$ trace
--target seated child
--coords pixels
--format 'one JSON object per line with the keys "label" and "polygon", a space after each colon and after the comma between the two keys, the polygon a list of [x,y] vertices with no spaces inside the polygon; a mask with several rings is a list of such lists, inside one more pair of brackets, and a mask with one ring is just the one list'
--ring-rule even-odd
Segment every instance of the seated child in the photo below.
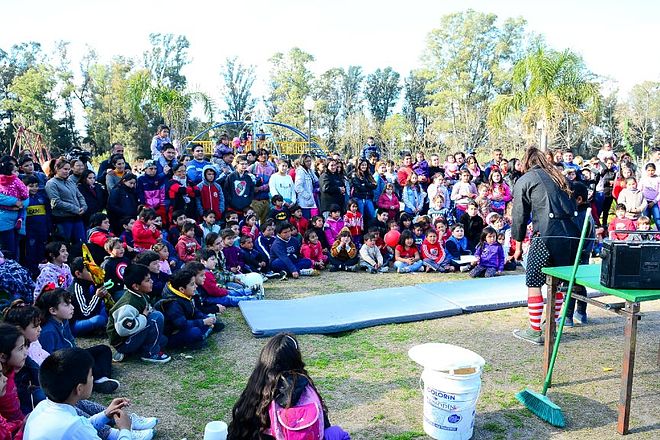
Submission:
{"label": "seated child", "polygon": [[57,241],[46,244],[45,249],[47,263],[39,265],[39,275],[36,279],[33,297],[36,299],[43,289],[45,285],[52,283],[57,287],[66,289],[73,283],[73,277],[70,268],[66,263],[69,255],[67,247],[64,242]]}
{"label": "seated child", "polygon": [[339,234],[336,240],[332,246],[328,260],[330,272],[334,272],[339,270],[343,270],[355,272],[359,271],[359,258],[357,246],[352,239],[352,234],[348,227],[344,227]]}
{"label": "seated child", "polygon": [[291,215],[289,222],[296,227],[300,234],[304,235],[306,231],[309,226],[309,221],[303,216],[303,212],[301,207],[295,204],[289,208]]}
{"label": "seated child", "polygon": [[638,218],[637,223],[637,231],[646,233],[638,233],[633,235],[632,239],[636,241],[660,241],[660,236],[657,232],[656,228],[651,229],[650,218],[642,215]]}
{"label": "seated child", "polygon": [[132,229],[132,235],[134,243],[134,247],[139,251],[150,249],[161,237],[161,232],[155,223],[155,219],[159,217],[154,209],[150,208],[143,208],[140,212],[137,219],[134,223]]}
{"label": "seated child", "polygon": [[499,275],[503,272],[505,260],[504,252],[501,245],[497,241],[497,232],[491,227],[487,227],[483,230],[480,242],[476,247],[475,255],[478,259],[474,267],[470,272],[470,277],[475,278],[483,276],[487,278]]}
{"label": "seated child", "polygon": [[254,249],[263,257],[267,264],[268,271],[267,274],[271,274],[271,270],[270,266],[271,260],[270,250],[273,243],[275,239],[275,223],[272,219],[268,219],[265,223],[262,231],[260,236],[254,242]]}
{"label": "seated child", "polygon": [[405,230],[400,234],[399,243],[395,249],[394,266],[397,270],[398,273],[406,273],[424,271],[423,262],[420,257],[419,251],[415,245],[413,235],[410,230]]}
{"label": "seated child", "polygon": [[271,199],[271,203],[273,207],[270,210],[266,218],[274,220],[275,224],[288,221],[290,214],[289,210],[284,204],[284,200],[282,196],[276,193]]}
{"label": "seated child", "polygon": [[185,222],[182,228],[182,232],[175,247],[179,258],[183,263],[195,260],[196,252],[200,250],[201,248],[195,237],[195,231],[196,225],[192,222]]}
{"label": "seated child", "polygon": [[[261,351],[257,366],[250,376],[247,386],[232,409],[233,418],[228,430],[230,438],[259,438],[267,436],[274,438],[278,435],[271,430],[274,426],[282,426],[274,423],[277,406],[284,407],[294,407],[305,402],[314,402],[317,408],[326,408],[319,393],[305,368],[298,342],[292,334],[280,333],[269,340]],[[350,436],[338,426],[331,426],[326,410],[322,410],[322,414],[318,415],[318,433],[313,436],[309,433],[305,438],[322,438],[326,440],[350,440]],[[272,393],[264,392],[273,389]],[[280,432],[279,438],[284,438]]]}
{"label": "seated child", "polygon": [[627,208],[624,204],[620,203],[616,205],[616,212],[615,210],[616,217],[610,223],[608,229],[610,240],[626,240],[629,238],[629,234],[624,232],[616,232],[619,231],[632,231],[636,230],[634,221],[626,216]]}
{"label": "seated child", "polygon": [[418,221],[418,222],[414,223],[413,226],[412,230],[413,234],[414,242],[417,248],[420,250],[425,238],[424,231],[424,225],[423,223]]}
{"label": "seated child", "polygon": [[320,275],[318,271],[312,268],[312,260],[300,257],[300,244],[296,238],[291,237],[292,225],[287,222],[278,223],[275,230],[277,236],[271,248],[271,268],[275,271],[286,271],[294,278],[299,278],[299,276],[315,276]]}
{"label": "seated child", "polygon": [[221,228],[216,222],[216,213],[212,210],[208,209],[203,211],[202,217],[203,221],[200,225],[203,233],[203,238],[205,238],[209,233],[213,232],[220,233]]}
{"label": "seated child", "polygon": [[463,224],[465,236],[467,239],[468,245],[468,249],[473,252],[478,244],[485,225],[483,219],[479,214],[477,204],[473,201],[468,203],[467,210],[460,218],[459,222]]}
{"label": "seated child", "polygon": [[313,216],[308,227],[308,230],[312,230],[316,233],[323,251],[326,256],[329,252],[330,246],[327,241],[323,226],[324,226],[324,220],[322,216]]}
{"label": "seated child", "polygon": [[126,409],[130,404],[130,400],[123,398],[113,399],[107,408],[89,417],[77,413],[76,407],[79,402],[90,397],[92,389],[94,359],[86,350],[68,347],[51,354],[42,364],[40,374],[41,384],[48,399],[41,401],[27,419],[24,430],[23,440],[34,440],[49,439],[56,440],[98,438],[97,432],[109,423],[114,422],[116,430],[112,438],[116,440],[128,440],[132,439],[149,440],[153,437],[153,429],[158,422],[157,418],[142,418],[126,413]]}
{"label": "seated child", "polygon": [[104,330],[107,324],[107,319],[106,302],[110,296],[107,290],[102,286],[98,287],[94,284],[91,274],[84,264],[82,257],[76,257],[72,262],[71,267],[74,277],[74,281],[68,290],[71,296],[74,309],[73,315],[70,322],[71,331],[74,336],[93,335],[98,332]]}
{"label": "seated child", "polygon": [[434,229],[430,229],[427,233],[424,241],[421,247],[421,252],[423,263],[426,268],[426,273],[432,270],[438,272],[451,272],[455,270],[448,261],[447,254],[442,244],[438,239],[438,234]]}
{"label": "seated child", "polygon": [[265,256],[256,250],[254,248],[254,243],[252,237],[244,235],[240,237],[240,256],[248,272],[256,272],[264,274],[268,272],[268,263]]}
{"label": "seated child", "polygon": [[465,255],[469,255],[473,254],[469,250],[467,240],[464,235],[464,228],[462,223],[456,223],[451,227],[452,235],[446,242],[445,247],[449,258],[451,258],[450,264],[456,269],[460,269],[461,272],[466,272],[470,269],[470,265],[460,265],[452,260],[460,260],[461,256]]}
{"label": "seated child", "polygon": [[300,252],[302,257],[312,261],[314,269],[323,270],[327,263],[328,257],[323,251],[318,235],[314,229],[310,228],[305,233],[305,238]]}
{"label": "seated child", "polygon": [[364,243],[361,247],[359,252],[360,260],[360,267],[365,268],[370,273],[375,274],[379,272],[384,273],[389,271],[389,267],[384,263],[380,248],[376,244],[376,233],[370,232],[364,236]]}
{"label": "seated child", "polygon": [[129,265],[124,274],[124,279],[126,286],[126,292],[110,311],[107,329],[110,344],[115,348],[116,353],[113,357],[114,361],[121,362],[127,354],[139,353],[143,361],[155,363],[166,363],[172,359],[160,349],[166,345],[167,339],[163,334],[163,315],[151,307],[148,297],[152,290],[152,283],[149,268],[138,264]]}
{"label": "seated child", "polygon": [[150,250],[141,253],[136,257],[133,263],[143,265],[149,268],[151,279],[153,283],[151,292],[149,295],[151,304],[162,298],[161,297],[163,291],[167,282],[169,281],[170,275],[161,271],[160,256],[155,252]]}
{"label": "seated child", "polygon": [[10,440],[16,438],[21,438],[19,432],[23,425],[25,417],[20,408],[20,402],[17,393],[17,388],[15,380],[15,373],[24,368],[26,356],[26,341],[20,330],[16,326],[5,323],[0,323],[0,365],[2,369],[0,372],[0,438]]}
{"label": "seated child", "polygon": [[637,220],[642,213],[644,213],[647,207],[647,200],[642,191],[637,186],[637,182],[636,178],[631,176],[626,179],[626,187],[620,191],[617,202],[626,206],[626,218],[633,220]]}
{"label": "seated child", "polygon": [[105,282],[112,281],[112,286],[107,289],[110,294],[115,301],[119,300],[124,293],[125,288],[123,278],[124,270],[130,265],[130,261],[125,255],[125,249],[119,238],[113,237],[108,239],[105,245],[105,250],[110,254],[104,260],[101,266],[105,273]]}
{"label": "seated child", "polygon": [[257,216],[253,213],[246,215],[243,225],[241,229],[241,235],[250,237],[254,242],[260,234],[259,227],[257,223]]}
{"label": "seated child", "polygon": [[[76,343],[71,331],[69,321],[73,316],[74,310],[69,292],[60,288],[48,289],[48,285],[36,301],[36,305],[42,313],[42,330],[39,336],[39,341],[43,349],[48,353],[52,353],[63,348],[75,347]],[[97,392],[107,394],[114,392],[119,386],[119,382],[111,378],[112,353],[108,345],[96,345],[86,349],[94,359],[94,381],[93,389]]]}
{"label": "seated child", "polygon": [[446,219],[449,214],[449,210],[445,206],[445,199],[443,194],[437,194],[430,203],[428,214],[431,218],[433,223],[437,218],[441,218]]}
{"label": "seated child", "polygon": [[160,240],[159,242],[152,246],[151,250],[155,252],[159,255],[159,263],[160,271],[168,275],[171,275],[173,270],[174,270],[182,263],[178,259],[176,255],[176,251],[169,241],[165,240]]}
{"label": "seated child", "polygon": [[123,230],[119,236],[120,240],[126,249],[126,250],[133,253],[135,249],[133,236],[132,229],[136,220],[131,217],[123,217],[121,220],[121,224]]}
{"label": "seated child", "polygon": [[259,292],[245,286],[241,280],[240,275],[236,275],[228,271],[220,270],[216,270],[219,262],[216,253],[210,249],[205,249],[200,252],[200,260],[205,269],[205,277],[202,286],[198,285],[198,289],[202,302],[219,305],[218,312],[222,312],[225,307],[236,307],[240,301],[245,300],[254,299]]}
{"label": "seated child", "polygon": [[243,259],[241,254],[241,250],[239,246],[235,246],[235,240],[238,238],[236,233],[232,229],[226,228],[221,231],[221,237],[223,241],[223,246],[222,251],[224,255],[226,268],[235,274],[248,273],[250,272]]}
{"label": "seated child", "polygon": [[183,210],[177,210],[172,213],[172,223],[170,229],[168,230],[167,237],[168,241],[174,246],[177,244],[184,224],[187,222],[187,217]]}
{"label": "seated child", "polygon": [[383,258],[383,264],[389,267],[389,263],[393,257],[393,251],[385,242],[383,238],[384,234],[381,234],[380,228],[374,227],[370,227],[368,230],[369,233],[373,233],[375,238],[375,244],[380,251]]}
{"label": "seated child", "polygon": [[166,286],[163,293],[163,298],[156,303],[155,309],[160,311],[165,316],[164,331],[168,339],[168,346],[173,347],[201,348],[208,337],[213,331],[216,320],[215,314],[207,314],[197,309],[192,300],[197,288],[195,280],[196,274],[190,270],[182,269],[173,274]]}
{"label": "seated child", "polygon": [[341,217],[341,208],[336,204],[332,204],[329,208],[329,214],[325,222],[323,227],[328,244],[331,246],[335,243],[340,232],[344,227],[344,221]]}
{"label": "seated child", "polygon": [[387,231],[387,223],[389,219],[389,214],[387,210],[381,209],[376,210],[376,216],[370,223],[368,228],[370,231],[372,227],[377,227],[382,237]]}
{"label": "seated child", "polygon": [[363,217],[359,210],[359,206],[356,199],[350,199],[347,204],[347,211],[344,216],[344,227],[348,228],[350,232],[353,243],[357,244],[361,243],[362,236],[364,229]]}

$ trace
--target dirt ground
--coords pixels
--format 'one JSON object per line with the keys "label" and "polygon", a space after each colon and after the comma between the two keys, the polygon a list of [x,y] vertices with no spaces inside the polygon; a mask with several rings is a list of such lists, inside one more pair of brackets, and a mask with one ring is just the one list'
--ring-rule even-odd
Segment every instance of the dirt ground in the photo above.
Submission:
{"label": "dirt ground", "polygon": [[[398,440],[426,438],[422,426],[422,393],[419,387],[421,368],[407,357],[407,352],[412,346],[427,342],[446,342],[473,350],[487,360],[476,417],[474,439],[616,439],[616,411],[620,387],[624,322],[623,317],[589,306],[589,325],[566,329],[555,370],[554,385],[548,396],[562,408],[567,421],[566,429],[554,428],[535,417],[514,398],[515,394],[527,386],[536,391],[541,389],[542,348],[513,338],[511,330],[526,325],[526,308],[519,308],[471,314],[411,323],[381,326],[329,336],[313,335],[299,336],[300,346],[309,371],[329,407],[331,421],[347,430],[355,440],[380,439]],[[243,388],[265,340],[253,338],[238,308],[224,314],[225,331],[213,336],[208,348],[195,352],[172,352],[173,361],[163,366],[148,365],[134,359],[115,365],[115,375],[122,383],[121,393],[134,401],[133,409],[141,414],[159,416],[158,439],[202,439],[204,425],[211,420],[230,420],[232,407]],[[639,323],[631,417],[631,440],[660,438],[660,301],[642,303],[643,317]],[[311,295],[459,279],[465,275],[415,274],[381,274],[324,273],[320,277],[266,283],[266,296],[271,299],[295,298]],[[107,403],[108,397],[95,395],[96,400]],[[80,340],[81,346],[100,341]]]}

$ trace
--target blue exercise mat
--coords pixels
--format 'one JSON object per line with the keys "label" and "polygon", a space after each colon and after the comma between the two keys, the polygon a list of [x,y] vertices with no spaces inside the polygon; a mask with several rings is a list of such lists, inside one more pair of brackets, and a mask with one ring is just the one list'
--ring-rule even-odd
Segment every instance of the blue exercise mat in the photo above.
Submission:
{"label": "blue exercise mat", "polygon": [[290,300],[269,300],[240,302],[239,306],[247,323],[256,337],[266,337],[285,331],[297,334],[327,334],[392,323],[401,323],[457,315],[462,313],[461,308],[444,299],[441,295],[426,289],[421,289],[417,286],[398,287],[373,290],[322,295]]}
{"label": "blue exercise mat", "polygon": [[527,289],[524,275],[508,275],[491,278],[483,278],[421,284],[416,285],[422,290],[429,291],[437,294],[466,312],[473,312],[503,309],[527,305]]}

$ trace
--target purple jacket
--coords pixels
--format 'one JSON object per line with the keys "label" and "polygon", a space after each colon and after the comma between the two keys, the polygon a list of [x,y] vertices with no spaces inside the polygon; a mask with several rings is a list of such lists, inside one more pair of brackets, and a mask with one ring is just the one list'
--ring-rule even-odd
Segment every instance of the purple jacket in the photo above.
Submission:
{"label": "purple jacket", "polygon": [[331,245],[335,242],[337,237],[342,229],[345,225],[343,219],[333,220],[332,218],[328,217],[323,227],[326,235],[327,242]]}
{"label": "purple jacket", "polygon": [[225,257],[227,269],[234,267],[240,267],[241,272],[246,273],[250,272],[245,263],[241,254],[240,248],[236,246],[231,246],[225,247],[222,251]]}
{"label": "purple jacket", "polygon": [[496,242],[492,244],[483,243],[478,245],[475,251],[475,256],[478,256],[480,259],[478,264],[483,267],[494,268],[501,273],[504,269],[504,262],[505,260],[503,248],[499,243]]}

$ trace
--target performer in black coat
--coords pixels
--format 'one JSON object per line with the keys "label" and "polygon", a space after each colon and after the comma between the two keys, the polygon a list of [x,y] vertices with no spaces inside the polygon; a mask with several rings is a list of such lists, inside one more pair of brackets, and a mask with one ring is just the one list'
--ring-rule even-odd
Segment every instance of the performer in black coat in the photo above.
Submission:
{"label": "performer in black coat", "polygon": [[[522,160],[524,174],[517,181],[514,187],[511,236],[516,242],[515,260],[521,256],[521,244],[527,234],[527,227],[531,217],[533,229],[532,238],[526,264],[526,284],[528,288],[528,306],[531,328],[513,331],[515,336],[537,344],[543,343],[540,325],[543,306],[541,288],[547,277],[540,271],[544,267],[564,266],[573,264],[577,250],[580,231],[574,220],[577,215],[576,203],[571,199],[571,192],[568,182],[557,168],[547,160],[544,153],[535,147],[530,147]],[[557,297],[557,304],[560,309],[563,298]]]}

